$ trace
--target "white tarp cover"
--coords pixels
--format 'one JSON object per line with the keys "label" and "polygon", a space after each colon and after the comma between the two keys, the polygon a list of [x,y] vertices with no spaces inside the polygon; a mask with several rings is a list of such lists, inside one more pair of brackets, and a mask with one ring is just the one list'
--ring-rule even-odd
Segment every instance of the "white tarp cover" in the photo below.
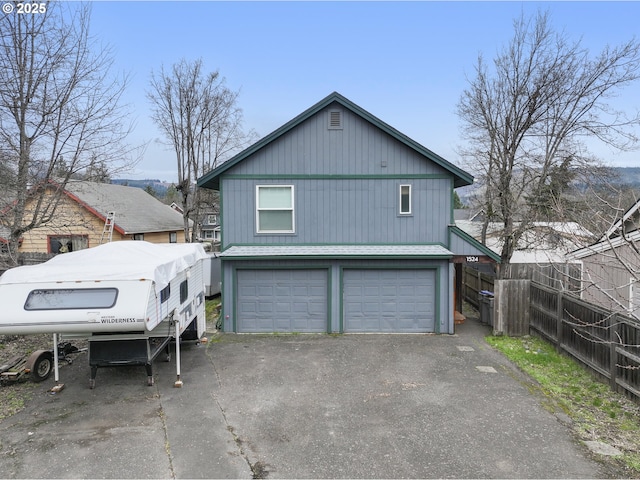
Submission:
{"label": "white tarp cover", "polygon": [[90,248],[58,255],[47,262],[38,265],[17,267],[6,271],[0,278],[0,284],[31,283],[74,281],[137,280],[151,280],[155,282],[157,291],[162,290],[178,273],[191,267],[199,260],[208,258],[203,246],[197,243],[177,244],[154,244],[143,241],[117,241]]}

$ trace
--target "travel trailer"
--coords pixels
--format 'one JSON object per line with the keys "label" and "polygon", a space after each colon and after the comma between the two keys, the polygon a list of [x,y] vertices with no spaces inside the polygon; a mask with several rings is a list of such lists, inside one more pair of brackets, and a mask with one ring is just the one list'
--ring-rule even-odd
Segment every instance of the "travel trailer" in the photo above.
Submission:
{"label": "travel trailer", "polygon": [[[90,388],[94,388],[97,368],[126,365],[145,365],[149,384],[153,384],[152,361],[163,352],[169,357],[170,342],[175,339],[177,371],[176,386],[181,386],[180,371],[180,340],[200,340],[206,329],[203,261],[209,258],[200,244],[153,244],[142,241],[118,241],[83,250],[61,254],[40,265],[16,267],[5,272],[0,279],[0,334],[31,334],[52,333],[54,346],[61,340],[88,339],[88,356],[91,369]],[[54,348],[53,356],[56,385],[59,381],[57,352]]]}

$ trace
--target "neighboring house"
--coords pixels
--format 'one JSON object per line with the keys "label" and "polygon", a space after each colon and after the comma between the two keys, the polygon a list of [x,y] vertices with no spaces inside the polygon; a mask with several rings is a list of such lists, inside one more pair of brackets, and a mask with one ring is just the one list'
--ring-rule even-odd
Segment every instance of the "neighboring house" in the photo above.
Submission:
{"label": "neighboring house", "polygon": [[[562,263],[566,261],[565,254],[587,244],[593,238],[593,234],[576,222],[533,222],[530,228],[521,238],[511,259],[511,263]],[[486,246],[499,255],[502,249],[502,242],[501,238],[504,225],[500,222],[490,222],[487,227]],[[481,216],[473,216],[469,219],[456,219],[456,225],[477,240],[481,242],[483,222]],[[519,227],[516,221],[515,227]]]}
{"label": "neighboring house", "polygon": [[143,240],[153,243],[184,243],[185,239],[182,215],[139,188],[110,184],[71,180],[67,184],[53,219],[46,224],[25,233],[18,252],[60,253],[87,248],[109,241],[109,228],[105,229],[105,221],[109,213],[113,211],[113,228],[111,232],[111,241],[128,240]]}
{"label": "neighboring house", "polygon": [[582,263],[584,290],[582,297],[586,301],[594,303],[614,312],[623,311],[640,319],[640,201],[637,201],[596,243],[572,252],[567,257]]}
{"label": "neighboring house", "polygon": [[[577,292],[581,291],[582,286],[581,279],[582,275],[580,262],[566,257],[568,253],[581,246],[588,244],[593,237],[592,233],[576,222],[534,222],[521,238],[508,265],[501,265],[505,278],[528,278],[552,287]],[[482,241],[483,215],[471,215],[468,219],[456,219],[456,225],[478,241]],[[499,222],[491,222],[487,225],[486,246],[500,256],[502,248],[501,236],[504,225]],[[459,218],[463,215],[456,214]]]}
{"label": "neighboring house", "polygon": [[464,209],[454,209],[454,219],[456,223],[459,221],[472,221],[474,222],[483,221],[484,217],[484,211],[477,211],[466,208]]}
{"label": "neighboring house", "polygon": [[465,261],[497,261],[499,257],[453,225],[453,188],[471,184],[474,177],[409,138],[335,92],[267,136],[199,179],[198,186],[220,191],[222,238],[221,253],[223,276],[223,330],[237,332],[347,332],[454,333],[454,305],[461,303],[453,287],[461,281],[461,264]]}
{"label": "neighboring house", "polygon": [[214,213],[205,213],[203,217],[200,227],[200,236],[201,240],[215,244],[220,243],[220,227],[218,218],[219,218],[218,214]]}

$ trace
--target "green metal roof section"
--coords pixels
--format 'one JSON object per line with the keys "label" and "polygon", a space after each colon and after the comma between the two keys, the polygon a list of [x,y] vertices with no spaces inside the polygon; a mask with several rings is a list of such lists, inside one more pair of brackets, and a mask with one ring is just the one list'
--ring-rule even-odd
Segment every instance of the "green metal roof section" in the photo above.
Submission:
{"label": "green metal roof section", "polygon": [[295,127],[335,102],[350,110],[407,146],[440,166],[451,173],[454,177],[454,188],[473,184],[473,176],[467,172],[461,169],[405,135],[336,92],[334,92],[288,122],[216,168],[198,179],[197,186],[219,191],[219,180],[221,175],[274,140],[291,130]]}
{"label": "green metal roof section", "polygon": [[456,235],[464,241],[468,243],[482,252],[487,256],[498,263],[501,263],[501,257],[495,252],[455,225],[449,226],[450,234]]}
{"label": "green metal roof section", "polygon": [[260,257],[279,258],[394,258],[448,259],[452,257],[453,253],[443,246],[435,244],[425,244],[421,245],[310,245],[302,246],[296,245],[292,246],[286,245],[232,246],[217,254],[224,260],[228,258],[239,259],[255,259]]}

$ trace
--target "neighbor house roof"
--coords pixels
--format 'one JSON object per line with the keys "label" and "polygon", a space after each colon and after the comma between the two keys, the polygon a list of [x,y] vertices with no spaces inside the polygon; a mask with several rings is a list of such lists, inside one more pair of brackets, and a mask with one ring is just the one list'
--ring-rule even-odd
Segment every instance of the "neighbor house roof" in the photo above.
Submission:
{"label": "neighbor house roof", "polygon": [[608,251],[631,243],[640,241],[640,200],[628,209],[622,217],[612,225],[602,237],[596,242],[585,247],[577,249],[571,252],[568,257],[574,259],[581,259],[596,254]]}
{"label": "neighbor house roof", "polygon": [[608,239],[610,239],[635,232],[639,230],[640,220],[640,201],[638,201],[628,209],[620,219],[616,221],[602,237],[597,242],[603,242]]}
{"label": "neighbor house roof", "polygon": [[[576,222],[533,222],[530,229],[522,236],[511,259],[511,263],[565,263],[567,253],[587,243],[593,234]],[[501,234],[504,227],[501,222],[490,222],[487,227],[486,247],[500,255],[502,248],[502,241]],[[483,223],[469,220],[456,220],[456,226],[477,240],[481,240]]]}
{"label": "neighbor house roof", "polygon": [[220,175],[262,148],[288,132],[320,111],[334,103],[337,103],[364,119],[423,156],[442,167],[454,176],[454,188],[473,184],[473,176],[433,152],[400,132],[336,92],[334,92],[273,132],[260,140],[223,164],[198,179],[198,186],[215,190],[219,190],[219,183]]}
{"label": "neighbor house roof", "polygon": [[184,229],[183,215],[158,200],[140,188],[111,184],[72,180],[67,183],[65,190],[65,194],[104,221],[109,212],[114,212],[114,229],[123,235],[169,231],[175,231]]}

